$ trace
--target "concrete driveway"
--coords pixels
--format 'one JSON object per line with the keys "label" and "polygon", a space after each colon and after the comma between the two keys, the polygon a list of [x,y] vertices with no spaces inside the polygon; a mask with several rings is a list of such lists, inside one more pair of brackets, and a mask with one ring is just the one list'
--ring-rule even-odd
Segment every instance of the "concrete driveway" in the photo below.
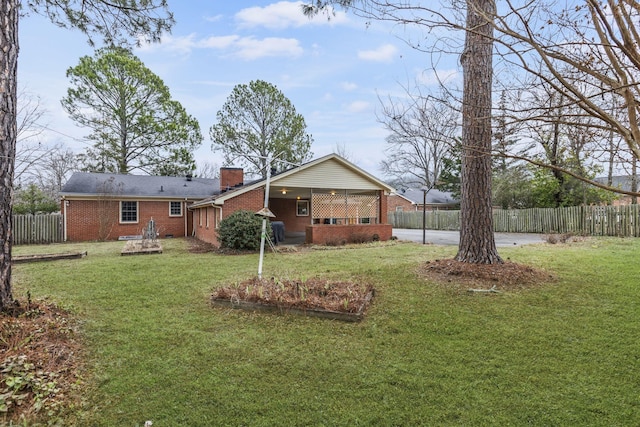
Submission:
{"label": "concrete driveway", "polygon": [[[497,247],[517,246],[528,244],[543,243],[543,234],[521,233],[495,233],[495,241]],[[440,245],[459,245],[459,231],[425,230],[425,237],[426,243]],[[423,243],[423,231],[420,229],[399,229],[393,228],[393,235],[400,240],[405,240]]]}

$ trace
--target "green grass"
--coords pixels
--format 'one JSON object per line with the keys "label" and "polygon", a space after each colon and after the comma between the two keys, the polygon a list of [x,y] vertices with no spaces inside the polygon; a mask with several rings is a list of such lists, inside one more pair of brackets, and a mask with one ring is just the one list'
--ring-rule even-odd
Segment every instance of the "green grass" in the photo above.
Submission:
{"label": "green grass", "polygon": [[188,254],[184,239],[164,240],[164,254],[120,257],[121,242],[14,248],[14,254],[88,250],[85,259],[15,265],[14,272],[15,296],[48,297],[73,311],[83,322],[91,370],[87,406],[76,414],[80,425],[135,426],[153,419],[153,426],[241,426],[324,425],[328,426],[491,425],[510,426],[590,425],[605,426],[640,425],[640,276],[637,264],[640,239],[599,239],[565,245],[538,245],[500,250],[501,257],[547,270],[558,278],[557,282],[524,291],[494,295],[457,294],[441,284],[428,283],[414,274],[419,262],[454,256],[455,248],[405,243],[265,256],[264,275],[304,278],[318,275],[369,281],[378,291],[366,319],[358,325],[318,319],[243,312],[209,307],[207,299],[213,288],[256,275],[258,255]]}

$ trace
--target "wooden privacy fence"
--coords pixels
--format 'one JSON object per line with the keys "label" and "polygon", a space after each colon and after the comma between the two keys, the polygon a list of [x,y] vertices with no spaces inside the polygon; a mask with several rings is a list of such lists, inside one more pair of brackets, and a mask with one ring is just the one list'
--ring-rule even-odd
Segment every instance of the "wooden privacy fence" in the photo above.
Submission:
{"label": "wooden privacy fence", "polygon": [[[630,205],[628,206],[581,206],[561,208],[538,208],[518,210],[505,210],[497,209],[493,211],[494,231],[499,232],[530,233],[541,233],[545,234],[560,233],[570,233],[583,235],[604,236],[640,237],[640,205]],[[460,211],[427,211],[425,216],[426,228],[436,230],[460,230]],[[389,212],[388,221],[396,228],[422,229],[423,220],[423,212],[418,211],[410,212]]]}
{"label": "wooden privacy fence", "polygon": [[63,219],[62,214],[57,213],[53,214],[23,215],[13,215],[13,243],[17,245],[24,244],[43,244],[63,242],[64,237],[63,230]]}

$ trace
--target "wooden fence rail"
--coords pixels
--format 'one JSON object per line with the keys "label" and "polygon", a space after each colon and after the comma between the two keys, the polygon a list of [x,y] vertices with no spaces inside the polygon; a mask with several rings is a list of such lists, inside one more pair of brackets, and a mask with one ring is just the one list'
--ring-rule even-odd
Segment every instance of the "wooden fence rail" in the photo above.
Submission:
{"label": "wooden fence rail", "polygon": [[62,242],[64,238],[63,229],[63,215],[59,214],[20,215],[13,215],[13,244],[19,245],[22,244],[45,244]]}
{"label": "wooden fence rail", "polygon": [[[518,210],[493,210],[494,232],[535,233],[551,234],[556,233],[570,233],[582,235],[631,237],[640,237],[640,205],[631,205],[627,206],[581,206],[561,208],[538,208]],[[460,230],[460,211],[442,211],[427,211],[425,217],[426,229],[441,230]],[[396,228],[422,229],[423,223],[423,212],[419,211],[410,212],[389,212],[388,221]]]}

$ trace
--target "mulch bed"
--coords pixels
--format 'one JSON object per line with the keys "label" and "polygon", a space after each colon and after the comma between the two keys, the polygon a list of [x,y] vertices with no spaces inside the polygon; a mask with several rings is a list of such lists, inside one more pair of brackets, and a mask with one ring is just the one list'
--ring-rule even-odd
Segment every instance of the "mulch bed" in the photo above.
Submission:
{"label": "mulch bed", "polygon": [[555,277],[548,272],[525,265],[507,261],[501,264],[475,264],[462,262],[451,259],[429,261],[418,267],[418,274],[423,277],[458,290],[468,291],[470,288],[487,290],[492,289],[500,291],[509,291],[520,290],[535,287],[555,281]]}
{"label": "mulch bed", "polygon": [[82,343],[75,322],[67,312],[50,303],[29,301],[12,307],[6,312],[0,312],[0,425],[11,422],[23,425],[18,420],[34,421],[42,417],[48,419],[63,411],[79,399],[76,389],[81,380]]}

